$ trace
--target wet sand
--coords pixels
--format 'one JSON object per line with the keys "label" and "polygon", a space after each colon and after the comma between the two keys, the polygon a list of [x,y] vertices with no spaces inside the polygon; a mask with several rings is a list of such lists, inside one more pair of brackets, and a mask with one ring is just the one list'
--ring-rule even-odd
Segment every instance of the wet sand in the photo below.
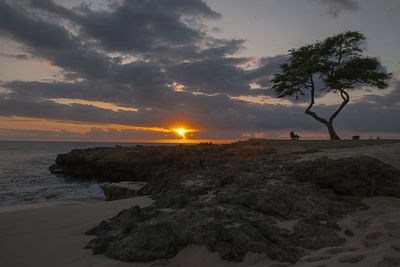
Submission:
{"label": "wet sand", "polygon": [[96,225],[102,220],[114,216],[121,210],[135,205],[146,206],[151,204],[153,201],[145,197],[121,200],[110,202],[90,200],[86,200],[56,203],[58,202],[32,204],[0,208],[0,258],[1,266],[112,266],[133,266],[109,259],[103,256],[93,256],[92,251],[83,249],[89,240],[93,239],[93,236],[84,235],[84,232]]}
{"label": "wet sand", "polygon": [[216,253],[211,254],[204,246],[190,245],[181,251],[174,259],[143,263],[129,263],[112,260],[102,255],[92,255],[92,250],[84,249],[85,245],[95,237],[85,235],[84,232],[98,224],[101,220],[113,217],[121,210],[136,205],[143,207],[150,205],[153,201],[146,197],[138,197],[129,199],[108,202],[90,199],[77,201],[40,203],[0,208],[0,265],[10,267],[24,267],[85,266],[115,267],[120,266],[142,267],[173,266],[190,267],[211,266],[249,266],[260,267],[272,262],[266,256],[253,254],[249,254],[242,263],[235,263],[224,261]]}

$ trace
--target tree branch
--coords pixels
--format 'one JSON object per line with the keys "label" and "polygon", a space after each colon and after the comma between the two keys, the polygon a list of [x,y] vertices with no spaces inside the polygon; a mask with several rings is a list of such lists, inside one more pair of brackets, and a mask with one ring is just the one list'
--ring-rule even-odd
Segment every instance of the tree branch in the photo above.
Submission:
{"label": "tree branch", "polygon": [[342,104],[341,105],[332,115],[329,119],[329,123],[331,123],[341,111],[349,101],[349,97],[348,93],[341,89],[340,92],[341,96],[343,100]]}
{"label": "tree branch", "polygon": [[343,56],[341,52],[339,55],[339,57],[337,63],[332,65],[331,70],[328,76],[331,77],[333,76],[331,75],[333,75],[335,71],[335,67],[340,65],[341,64],[342,56]]}
{"label": "tree branch", "polygon": [[315,98],[315,85],[313,79],[313,75],[311,74],[310,73],[311,91],[311,102],[307,108],[305,112],[305,114],[312,116],[314,119],[326,125],[328,124],[328,121],[320,117],[314,112],[311,111],[311,109],[313,106],[315,102],[314,100]]}

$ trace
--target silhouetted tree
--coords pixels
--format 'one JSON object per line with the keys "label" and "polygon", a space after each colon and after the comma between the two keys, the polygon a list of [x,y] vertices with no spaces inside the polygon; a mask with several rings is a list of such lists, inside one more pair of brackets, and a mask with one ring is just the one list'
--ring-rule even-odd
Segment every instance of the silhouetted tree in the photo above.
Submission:
{"label": "silhouetted tree", "polygon": [[[330,139],[341,139],[336,133],[333,126],[333,121],[349,101],[349,96],[348,91],[362,85],[368,85],[382,89],[388,86],[387,80],[391,77],[391,74],[386,72],[381,66],[379,59],[374,57],[363,56],[363,50],[362,45],[366,39],[366,36],[356,31],[349,31],[329,37],[324,40],[295,49],[289,50],[289,62],[281,65],[281,73],[275,74],[272,80],[274,90],[278,97],[295,96],[304,95],[306,91],[309,91],[311,98],[310,104],[304,112],[323,124],[328,128]],[[339,93],[343,101],[338,109],[331,115],[329,119],[324,119],[311,110],[315,102],[315,95],[317,90],[325,93],[332,92]]]}

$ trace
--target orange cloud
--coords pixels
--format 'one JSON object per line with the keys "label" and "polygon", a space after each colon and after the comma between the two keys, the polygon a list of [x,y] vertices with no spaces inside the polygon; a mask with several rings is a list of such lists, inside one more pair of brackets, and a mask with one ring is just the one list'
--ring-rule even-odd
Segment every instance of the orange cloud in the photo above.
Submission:
{"label": "orange cloud", "polygon": [[135,108],[131,108],[121,107],[116,105],[112,103],[108,103],[99,101],[91,101],[79,99],[72,99],[60,98],[57,98],[53,99],[49,99],[57,103],[62,104],[68,105],[75,104],[91,105],[97,107],[105,109],[109,109],[115,111],[123,110],[126,111],[137,111],[139,110]]}
{"label": "orange cloud", "polygon": [[280,104],[282,105],[293,106],[293,104],[291,101],[279,98],[274,98],[267,96],[239,96],[235,97],[229,97],[232,99],[239,100],[252,103],[259,104],[271,104],[276,105]]}
{"label": "orange cloud", "polygon": [[0,129],[4,129],[27,130],[36,130],[53,131],[57,131],[61,129],[67,129],[74,132],[83,133],[89,131],[96,124],[75,123],[62,121],[55,121],[49,120],[24,117],[15,116],[9,117],[4,117],[0,116]]}
{"label": "orange cloud", "polygon": [[38,65],[38,66],[50,69],[56,70],[58,71],[63,69],[59,67],[54,65],[47,61],[37,61],[39,62],[34,62],[34,64]]}
{"label": "orange cloud", "polygon": [[171,84],[168,84],[167,86],[174,89],[174,91],[179,92],[184,92],[185,90],[184,91],[185,86],[182,84],[180,84],[175,81]]}

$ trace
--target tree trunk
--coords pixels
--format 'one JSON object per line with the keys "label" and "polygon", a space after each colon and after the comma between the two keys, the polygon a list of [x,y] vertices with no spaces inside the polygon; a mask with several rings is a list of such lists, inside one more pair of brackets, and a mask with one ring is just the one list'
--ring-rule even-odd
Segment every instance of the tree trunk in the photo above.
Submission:
{"label": "tree trunk", "polygon": [[333,121],[331,121],[326,124],[326,125],[328,129],[330,137],[330,140],[340,140],[340,138],[336,133],[333,126]]}
{"label": "tree trunk", "polygon": [[333,126],[333,121],[340,112],[349,101],[349,96],[347,92],[343,90],[340,90],[341,98],[342,96],[343,101],[340,107],[333,113],[331,117],[327,120],[318,116],[315,112],[311,111],[312,106],[313,108],[314,102],[315,86],[312,73],[311,75],[310,73],[311,94],[311,102],[307,108],[305,112],[308,115],[312,116],[314,119],[323,124],[328,128],[328,131],[330,136],[330,140],[340,140],[340,138],[336,133]]}

